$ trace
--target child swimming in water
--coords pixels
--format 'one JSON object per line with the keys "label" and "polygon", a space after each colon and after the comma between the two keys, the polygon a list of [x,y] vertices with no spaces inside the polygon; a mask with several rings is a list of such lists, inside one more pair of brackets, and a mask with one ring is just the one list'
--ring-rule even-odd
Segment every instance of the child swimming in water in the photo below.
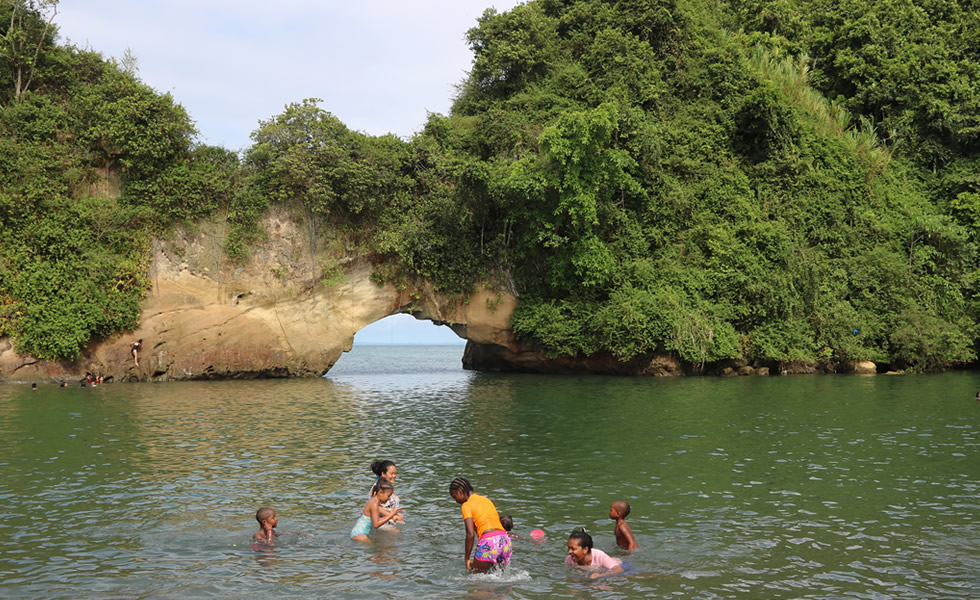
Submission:
{"label": "child swimming in water", "polygon": [[614,501],[610,507],[609,518],[616,521],[614,532],[617,545],[629,551],[638,550],[639,547],[631,531],[630,527],[625,520],[630,512],[630,506],[628,502],[624,501]]}
{"label": "child swimming in water", "polygon": [[514,523],[512,515],[501,515],[500,518],[500,522],[504,529],[511,538],[512,539],[519,539],[521,536],[518,534],[513,532]]}
{"label": "child swimming in water", "polygon": [[274,530],[278,523],[275,510],[271,508],[263,507],[256,512],[256,520],[258,521],[260,528],[253,536],[253,540],[259,541],[267,543],[271,543],[280,535]]}
{"label": "child swimming in water", "polygon": [[369,533],[373,530],[396,518],[404,509],[400,507],[396,508],[386,515],[382,517],[380,506],[388,501],[394,490],[390,482],[381,478],[375,485],[372,496],[365,505],[360,516],[351,532],[351,538],[358,541],[369,541]]}
{"label": "child swimming in water", "polygon": [[275,509],[264,507],[258,510],[255,515],[260,527],[258,531],[253,535],[253,540],[260,543],[252,548],[271,545],[281,536],[293,535],[300,536],[311,536],[311,534],[305,533],[287,531],[283,532],[279,532],[275,530],[278,524],[278,519]]}
{"label": "child swimming in water", "polygon": [[568,543],[568,554],[565,560],[566,565],[586,568],[595,571],[588,576],[592,578],[596,578],[617,573],[623,573],[622,560],[608,556],[604,551],[593,548],[593,541],[590,535],[583,530],[576,530],[570,536]]}

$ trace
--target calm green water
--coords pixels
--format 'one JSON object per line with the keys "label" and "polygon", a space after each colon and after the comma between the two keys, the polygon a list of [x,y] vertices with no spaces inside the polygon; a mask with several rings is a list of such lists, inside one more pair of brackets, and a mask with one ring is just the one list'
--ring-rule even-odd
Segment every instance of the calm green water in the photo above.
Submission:
{"label": "calm green water", "polygon": [[[0,597],[9,598],[289,598],[980,598],[980,472],[976,373],[910,377],[812,377],[649,379],[488,375],[459,371],[460,348],[360,348],[323,380],[191,383],[73,388],[0,386],[0,489],[6,532],[0,563]],[[515,560],[502,576],[466,576],[462,569],[463,530],[459,509],[446,490],[456,475],[466,476],[516,522]],[[615,499],[627,499],[634,509],[628,520],[643,550],[628,556],[637,575],[593,581],[562,565],[569,530],[587,526],[599,547],[618,557],[607,507]],[[400,534],[377,533],[371,544],[352,543],[347,536],[373,482],[367,464],[379,456],[398,462],[398,486],[408,523]],[[265,504],[278,509],[280,531],[310,532],[310,537],[284,536],[275,548],[253,550],[254,511]],[[526,534],[538,526],[548,533],[546,544],[532,545]]]}

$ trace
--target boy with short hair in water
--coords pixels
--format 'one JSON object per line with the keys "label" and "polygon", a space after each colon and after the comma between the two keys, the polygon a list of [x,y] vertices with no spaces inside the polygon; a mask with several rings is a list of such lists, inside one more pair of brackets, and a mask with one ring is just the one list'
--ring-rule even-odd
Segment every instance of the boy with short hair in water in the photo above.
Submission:
{"label": "boy with short hair in water", "polygon": [[263,507],[256,512],[256,519],[259,524],[259,529],[253,536],[253,540],[269,543],[273,542],[279,534],[274,530],[278,523],[275,510],[271,508]]}
{"label": "boy with short hair in water", "polygon": [[628,502],[624,501],[614,501],[610,508],[609,517],[617,522],[614,530],[616,541],[618,546],[630,551],[640,549],[631,531],[630,527],[625,520],[630,512],[630,506]]}
{"label": "boy with short hair in water", "polygon": [[514,539],[521,538],[518,534],[511,532],[514,526],[513,517],[510,515],[501,515],[500,518],[500,522],[504,529],[511,538]]}

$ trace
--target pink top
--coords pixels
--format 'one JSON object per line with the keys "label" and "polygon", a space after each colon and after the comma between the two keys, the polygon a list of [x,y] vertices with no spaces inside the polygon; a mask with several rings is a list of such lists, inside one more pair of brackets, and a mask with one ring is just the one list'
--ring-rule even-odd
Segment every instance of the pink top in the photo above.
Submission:
{"label": "pink top", "polygon": [[594,548],[590,551],[592,560],[591,565],[580,565],[573,560],[571,556],[566,556],[565,560],[565,564],[573,566],[577,566],[585,568],[596,569],[611,569],[622,564],[621,560],[610,556],[602,551]]}

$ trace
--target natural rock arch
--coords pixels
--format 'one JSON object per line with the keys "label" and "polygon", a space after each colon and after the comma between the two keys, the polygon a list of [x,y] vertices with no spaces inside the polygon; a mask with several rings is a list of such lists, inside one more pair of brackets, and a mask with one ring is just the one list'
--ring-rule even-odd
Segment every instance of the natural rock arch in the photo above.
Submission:
{"label": "natural rock arch", "polygon": [[[465,298],[449,297],[433,292],[429,286],[399,289],[390,284],[380,285],[371,280],[372,266],[368,259],[350,260],[343,265],[343,281],[331,285],[286,291],[270,281],[259,281],[243,271],[229,284],[220,283],[206,274],[166,267],[166,257],[159,256],[154,259],[155,280],[152,293],[147,297],[141,329],[131,337],[143,338],[149,349],[136,376],[140,378],[164,378],[168,379],[282,376],[321,376],[352,346],[354,335],[364,327],[387,316],[403,313],[449,326],[460,337],[482,343],[508,343],[512,338],[508,322],[513,306],[512,296],[505,301],[489,291],[479,290]],[[128,350],[128,338],[122,348],[124,359]]]}
{"label": "natural rock arch", "polygon": [[[72,379],[90,373],[124,381],[320,376],[327,372],[344,352],[350,350],[357,330],[385,317],[403,312],[449,326],[462,338],[481,344],[510,346],[515,343],[508,322],[516,302],[515,296],[479,286],[465,297],[436,293],[430,285],[408,286],[380,285],[372,279],[374,256],[362,256],[338,260],[311,241],[301,218],[287,210],[270,211],[263,223],[267,235],[244,264],[229,262],[222,248],[226,230],[221,222],[195,224],[193,233],[183,232],[154,244],[149,273],[152,285],[143,303],[140,329],[107,341],[91,344],[76,362],[45,363],[15,354],[8,343],[0,346],[0,376],[10,380]],[[129,348],[136,339],[144,340],[138,368],[134,364]]]}
{"label": "natural rock arch", "polygon": [[[554,358],[516,341],[509,322],[518,298],[501,286],[477,285],[466,296],[438,293],[426,282],[410,285],[378,284],[372,277],[377,256],[359,255],[338,259],[340,240],[313,239],[302,214],[281,208],[270,210],[263,220],[265,238],[242,265],[228,260],[223,248],[228,229],[221,220],[194,224],[193,228],[154,242],[149,272],[151,287],[142,305],[142,319],[138,330],[90,344],[76,361],[45,362],[15,353],[8,339],[0,339],[0,381],[66,381],[93,374],[119,381],[140,381],[323,376],[352,345],[355,333],[369,324],[394,314],[405,313],[449,327],[467,341],[462,363],[468,369],[535,372],[682,375],[683,367],[673,356],[640,357],[623,363],[609,354]],[[139,366],[135,365],[129,348],[136,339],[144,340]]]}

